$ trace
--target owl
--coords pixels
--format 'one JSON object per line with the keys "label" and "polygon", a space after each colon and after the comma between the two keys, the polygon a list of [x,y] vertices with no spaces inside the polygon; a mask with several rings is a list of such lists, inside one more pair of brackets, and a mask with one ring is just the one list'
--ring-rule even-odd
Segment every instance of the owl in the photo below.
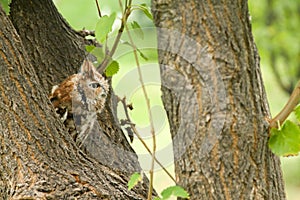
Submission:
{"label": "owl", "polygon": [[106,79],[98,72],[91,62],[84,60],[79,73],[72,75],[67,78],[59,85],[53,87],[49,98],[53,105],[57,113],[60,117],[68,131],[72,136],[75,142],[80,146],[86,139],[91,132],[93,128],[97,122],[97,115],[100,114],[104,107],[105,103],[109,90],[109,85]]}

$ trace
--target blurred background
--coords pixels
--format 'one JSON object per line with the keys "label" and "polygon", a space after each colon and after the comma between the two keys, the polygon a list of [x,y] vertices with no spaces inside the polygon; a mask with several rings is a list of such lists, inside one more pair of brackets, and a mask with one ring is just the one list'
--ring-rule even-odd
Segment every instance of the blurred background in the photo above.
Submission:
{"label": "blurred background", "polygon": [[[264,81],[272,116],[276,115],[284,105],[298,80],[300,80],[300,0],[290,0],[286,1],[278,0],[260,0],[262,1],[249,0],[249,7],[252,23],[252,30],[256,44],[258,48],[261,59],[261,65]],[[134,35],[134,39],[139,48],[147,59],[140,59],[147,90],[149,93],[151,105],[151,110],[154,116],[155,129],[157,134],[158,150],[157,155],[159,159],[174,176],[174,172],[171,140],[166,116],[160,98],[160,88],[159,69],[157,64],[156,41],[155,29],[153,23],[141,12],[137,10],[129,19],[130,22],[137,21],[141,27],[145,28],[143,36]],[[140,86],[131,48],[123,43],[119,48],[114,58],[120,63],[120,71],[113,77],[113,86],[117,95],[121,97],[126,96],[128,102],[133,103],[134,110],[130,114],[131,118],[137,126],[147,144],[151,147],[151,138],[148,120],[146,113],[145,103]],[[98,19],[98,13],[95,1],[91,0],[53,0],[64,17],[75,30],[94,30]],[[288,200],[299,200],[300,194],[300,156],[295,157],[281,158]],[[156,165],[154,188],[159,192],[165,188],[174,184],[170,178]],[[149,170],[150,161],[150,157],[136,137],[133,144],[141,163],[145,171]],[[120,8],[117,0],[112,0],[108,1],[100,0],[99,2],[101,9],[102,15],[109,14],[113,12],[118,12],[120,17]],[[150,7],[150,0],[134,1],[137,4],[145,3]],[[125,117],[121,108],[118,112],[120,118]],[[7,4],[7,0],[0,0],[0,3]],[[113,40],[113,36],[108,40],[108,44]],[[114,25],[117,30],[119,22]],[[125,35],[123,42],[127,40]]]}

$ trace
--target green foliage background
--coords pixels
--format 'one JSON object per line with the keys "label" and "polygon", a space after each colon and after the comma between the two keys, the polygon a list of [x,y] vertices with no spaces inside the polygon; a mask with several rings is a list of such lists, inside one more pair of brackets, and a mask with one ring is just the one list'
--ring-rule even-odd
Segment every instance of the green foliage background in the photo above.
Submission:
{"label": "green foliage background", "polygon": [[[293,86],[300,78],[300,39],[299,35],[300,29],[300,0],[290,0],[286,1],[278,0],[263,0],[261,1],[249,0],[249,7],[251,15],[253,34],[260,54],[261,60],[262,71],[271,111],[273,116],[278,113],[288,99],[288,94]],[[94,29],[99,18],[95,2],[94,0],[54,0],[59,10],[74,29],[79,30],[84,28],[90,30]],[[282,163],[288,198],[290,200],[295,200],[299,199],[300,191],[300,156],[291,158],[282,158]],[[147,120],[144,116],[144,102],[139,90],[131,99],[134,103],[135,110],[132,115],[133,120],[142,126],[147,124]],[[114,86],[122,79],[122,75],[135,68],[132,61],[132,55],[124,56],[119,60],[121,67],[119,72],[114,78]],[[172,181],[161,171],[157,171],[155,175],[155,187],[158,192],[167,187],[173,185]],[[117,0],[112,0],[108,1],[100,0],[102,15],[108,14],[120,10]],[[150,86],[146,89],[150,90],[151,104],[162,106],[160,99],[160,95],[157,91],[160,86],[155,84]],[[153,26],[152,22],[140,12],[136,12],[128,21],[136,20],[143,27]],[[143,64],[152,63],[158,58],[155,51],[149,51],[145,53],[149,61],[143,61]],[[155,44],[155,32],[145,33],[145,37],[154,38],[150,42]],[[2,6],[8,13],[8,6],[9,0],[0,0]],[[170,137],[165,134],[161,134],[160,141],[170,141]],[[151,76],[159,76],[159,70],[154,68]],[[143,2],[136,0],[135,3],[139,4],[146,2],[150,6],[150,0],[143,0]],[[135,143],[137,151],[143,152],[142,147]],[[157,111],[157,116],[163,115],[162,111]],[[173,166],[169,165],[167,169],[173,171]],[[165,127],[163,131],[167,132],[169,127]]]}
{"label": "green foliage background", "polygon": [[[300,29],[300,1],[298,0],[283,1],[279,0],[265,0],[261,1],[249,0],[249,7],[252,19],[252,29],[255,41],[258,48],[261,59],[261,64],[264,81],[267,93],[272,115],[275,116],[285,104],[288,98],[287,88],[296,84],[297,80],[300,80],[300,39],[299,35]],[[299,199],[300,193],[300,156],[295,157],[286,157],[281,159],[286,187],[288,200],[295,200]],[[276,67],[279,73],[280,77],[274,73],[274,67]],[[282,84],[287,87],[286,88],[282,87]]]}

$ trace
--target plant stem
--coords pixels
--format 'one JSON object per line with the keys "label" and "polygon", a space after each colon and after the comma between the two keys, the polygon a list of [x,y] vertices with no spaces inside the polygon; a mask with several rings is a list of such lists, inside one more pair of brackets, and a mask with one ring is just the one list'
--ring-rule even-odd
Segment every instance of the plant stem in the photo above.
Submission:
{"label": "plant stem", "polygon": [[[152,156],[152,153],[147,145],[135,127],[135,124],[133,124],[128,113],[128,110],[126,104],[126,99],[125,97],[122,99],[119,98],[119,102],[120,100],[122,104],[124,109],[126,118],[130,126],[134,133],[138,138],[150,155]],[[176,181],[175,179],[170,173],[162,164],[155,156],[155,160],[156,162],[165,172],[172,180],[176,185]]]}
{"label": "plant stem", "polygon": [[271,118],[270,124],[270,128],[279,128],[278,126],[278,122],[279,120],[279,125],[283,125],[282,124],[287,118],[293,110],[296,107],[300,100],[300,81],[298,81],[295,88],[292,93],[288,101],[282,110],[272,119]]}
{"label": "plant stem", "polygon": [[134,43],[128,28],[126,24],[125,25],[125,26],[128,36],[129,39],[133,49],[133,52],[135,59],[138,71],[140,83],[141,83],[142,90],[145,98],[147,108],[149,117],[151,131],[153,146],[152,152],[152,156],[151,167],[149,172],[150,176],[150,180],[148,194],[148,198],[146,199],[151,200],[152,198],[153,187],[154,167],[155,162],[156,144],[156,139],[154,126],[153,119],[151,111],[150,101],[147,93],[143,79],[143,78],[140,65],[138,58],[137,49]]}
{"label": "plant stem", "polygon": [[98,68],[97,71],[101,73],[102,72],[105,70],[108,64],[115,52],[120,41],[122,34],[124,30],[125,25],[129,16],[131,13],[131,6],[132,0],[130,0],[128,3],[128,5],[125,5],[125,9],[123,14],[122,17],[121,21],[121,25],[118,31],[118,33],[116,37],[113,45],[111,51],[107,53],[104,59]]}
{"label": "plant stem", "polygon": [[98,13],[98,14],[101,19],[102,16],[99,3],[98,4],[98,0],[95,0],[96,2]]}

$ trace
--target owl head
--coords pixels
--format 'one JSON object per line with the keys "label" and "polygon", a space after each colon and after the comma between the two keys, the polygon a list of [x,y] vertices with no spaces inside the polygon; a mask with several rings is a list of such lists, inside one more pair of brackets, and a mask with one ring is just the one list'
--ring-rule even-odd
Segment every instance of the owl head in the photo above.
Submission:
{"label": "owl head", "polygon": [[73,101],[73,107],[79,104],[89,111],[94,111],[99,112],[103,109],[109,90],[109,86],[107,82],[103,76],[98,72],[91,62],[84,60],[77,77],[76,78],[73,93],[72,91]]}
{"label": "owl head", "polygon": [[104,107],[107,95],[109,91],[109,84],[101,74],[97,72],[96,68],[94,67],[92,63],[85,59],[80,69],[79,73],[70,76],[63,81],[60,85],[54,86],[50,95],[49,94],[49,98],[56,109],[62,113],[71,113],[81,115],[81,114],[96,113],[94,112],[100,113]]}

